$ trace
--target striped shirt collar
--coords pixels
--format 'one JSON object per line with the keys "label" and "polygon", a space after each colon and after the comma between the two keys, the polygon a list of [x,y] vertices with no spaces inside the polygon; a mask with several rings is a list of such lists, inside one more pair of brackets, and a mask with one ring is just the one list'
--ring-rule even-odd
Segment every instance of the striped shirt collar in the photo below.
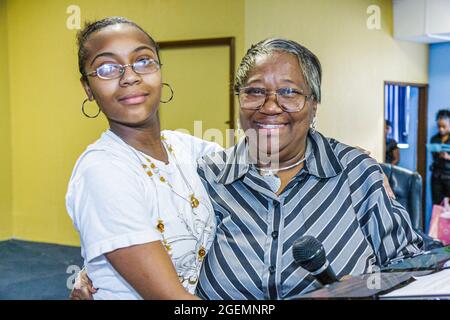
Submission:
{"label": "striped shirt collar", "polygon": [[[250,169],[248,150],[248,146],[245,136],[234,146],[223,151],[217,152],[204,158],[206,162],[214,164],[216,168],[214,180],[218,183],[226,185],[230,184],[246,175]],[[305,155],[306,159],[305,164],[305,168],[308,173],[319,178],[331,178],[341,173],[343,169],[337,156],[333,151],[330,141],[321,134],[317,132],[313,133],[309,132],[307,138],[307,142]]]}

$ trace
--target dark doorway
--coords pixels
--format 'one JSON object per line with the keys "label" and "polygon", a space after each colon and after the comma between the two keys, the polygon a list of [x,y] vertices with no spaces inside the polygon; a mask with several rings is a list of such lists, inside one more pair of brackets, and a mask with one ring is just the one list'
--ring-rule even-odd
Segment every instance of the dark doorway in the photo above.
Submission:
{"label": "dark doorway", "polygon": [[[397,137],[400,141],[400,151],[403,146],[403,154],[408,157],[413,149],[415,159],[405,159],[403,162],[408,169],[416,171],[421,175],[423,183],[422,204],[422,220],[425,225],[425,221],[427,170],[426,156],[427,132],[427,111],[428,89],[428,84],[409,83],[385,81],[385,119],[396,112],[392,125],[397,127],[395,128]],[[391,110],[387,110],[389,102],[386,99],[393,99],[392,90],[397,90],[404,93],[407,92],[407,97],[415,100],[412,104],[412,110],[404,110],[405,105],[409,104],[401,100],[404,98],[394,95],[396,99],[400,99],[394,107],[400,109],[392,112],[392,105],[389,106]],[[409,112],[412,114],[407,114]]]}

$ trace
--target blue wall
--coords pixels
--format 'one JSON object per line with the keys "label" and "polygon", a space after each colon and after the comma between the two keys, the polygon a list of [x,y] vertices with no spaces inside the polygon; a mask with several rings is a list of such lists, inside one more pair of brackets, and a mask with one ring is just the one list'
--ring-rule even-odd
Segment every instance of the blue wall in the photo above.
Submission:
{"label": "blue wall", "polygon": [[418,127],[418,97],[419,89],[416,87],[409,87],[409,95],[407,94],[407,98],[405,104],[406,112],[409,116],[408,131],[408,142],[409,148],[400,148],[400,161],[398,165],[404,168],[406,168],[412,171],[417,171],[417,149]]}
{"label": "blue wall", "polygon": [[[430,45],[429,78],[429,91],[428,114],[428,128],[427,137],[429,141],[432,136],[437,133],[437,128],[435,120],[435,116],[438,110],[444,108],[450,108],[450,43],[442,43]],[[429,215],[430,216],[432,208],[431,200],[430,175],[429,169],[427,173],[426,194],[427,198],[426,205],[427,223],[426,225],[428,230]],[[431,154],[427,153],[427,164],[428,168],[432,161]]]}

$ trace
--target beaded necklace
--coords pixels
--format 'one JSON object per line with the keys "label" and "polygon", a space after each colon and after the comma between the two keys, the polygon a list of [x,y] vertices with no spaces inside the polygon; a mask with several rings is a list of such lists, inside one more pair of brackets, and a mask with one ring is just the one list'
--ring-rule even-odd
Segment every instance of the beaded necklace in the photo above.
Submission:
{"label": "beaded necklace", "polygon": [[[132,147],[117,135],[113,134],[112,136],[114,140],[120,139],[132,152],[139,161],[146,174],[155,182],[155,180],[167,185],[174,194],[185,201],[189,202],[193,216],[197,216],[195,209],[199,207],[201,203],[200,202],[179,165],[174,151],[172,146],[167,143],[167,139],[162,134],[161,139],[169,157],[169,164],[172,159],[177,169],[185,184],[190,192],[188,199],[175,190],[171,183],[160,173],[160,170],[152,159],[140,151]],[[195,234],[194,229],[186,219],[182,213],[177,213],[177,216],[189,233],[191,235],[195,238],[197,243],[196,248],[197,261],[202,262],[207,252],[203,243],[205,235],[204,228],[203,231],[198,238]],[[162,242],[169,255],[172,256],[172,248],[165,234],[166,228],[164,220],[161,216],[159,208],[159,203],[157,203],[158,209],[158,216],[156,228],[162,237]],[[195,284],[198,279],[187,279],[190,284]],[[205,226],[210,223],[211,215],[209,215],[208,219],[205,223]],[[212,209],[205,205],[209,211]],[[156,192],[159,188],[155,188]]]}

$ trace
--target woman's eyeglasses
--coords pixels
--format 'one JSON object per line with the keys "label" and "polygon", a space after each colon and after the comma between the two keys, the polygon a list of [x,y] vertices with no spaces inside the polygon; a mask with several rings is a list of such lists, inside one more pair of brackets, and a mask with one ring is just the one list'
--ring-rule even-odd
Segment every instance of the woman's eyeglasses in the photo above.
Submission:
{"label": "woman's eyeglasses", "polygon": [[142,59],[130,64],[125,65],[110,63],[106,63],[97,68],[96,70],[87,74],[89,76],[97,76],[101,79],[109,80],[113,79],[120,78],[125,72],[126,67],[131,67],[135,73],[140,74],[148,74],[156,72],[160,69],[162,65],[157,61],[153,59]]}
{"label": "woman's eyeglasses", "polygon": [[275,91],[269,91],[264,88],[250,87],[246,87],[241,89],[240,89],[238,94],[239,98],[240,106],[243,109],[253,110],[257,110],[261,108],[265,103],[267,99],[267,96],[275,94],[277,102],[281,109],[287,112],[298,112],[302,110],[306,104],[306,100],[310,99],[313,95],[312,94],[306,95],[297,90],[293,88],[280,88]]}

